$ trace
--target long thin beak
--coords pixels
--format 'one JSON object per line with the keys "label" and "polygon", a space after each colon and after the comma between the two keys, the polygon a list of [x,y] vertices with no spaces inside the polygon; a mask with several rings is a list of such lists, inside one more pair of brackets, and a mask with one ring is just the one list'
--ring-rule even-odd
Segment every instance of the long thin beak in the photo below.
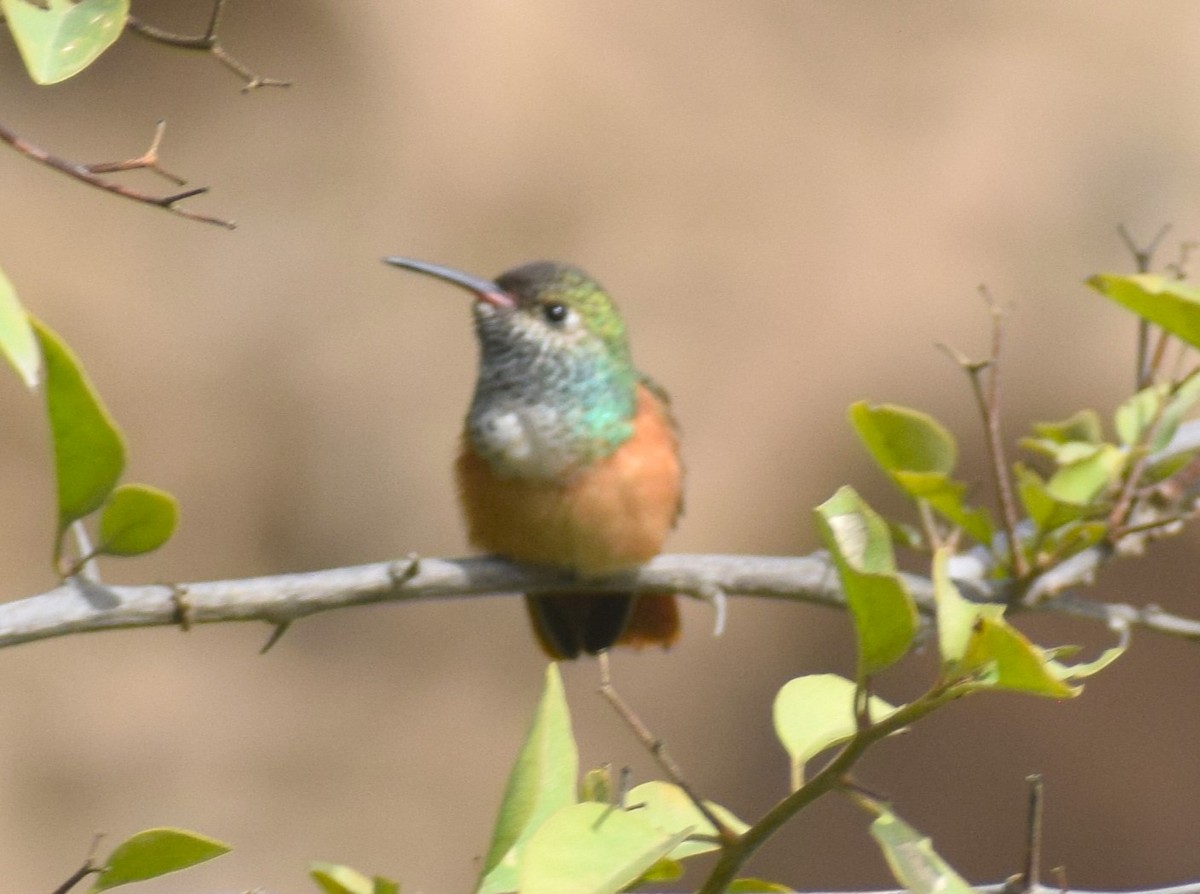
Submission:
{"label": "long thin beak", "polygon": [[515,307],[516,303],[512,296],[503,290],[493,282],[479,278],[458,270],[440,265],[397,256],[383,258],[386,264],[425,274],[464,288],[473,293],[477,299],[501,308],[511,309]]}

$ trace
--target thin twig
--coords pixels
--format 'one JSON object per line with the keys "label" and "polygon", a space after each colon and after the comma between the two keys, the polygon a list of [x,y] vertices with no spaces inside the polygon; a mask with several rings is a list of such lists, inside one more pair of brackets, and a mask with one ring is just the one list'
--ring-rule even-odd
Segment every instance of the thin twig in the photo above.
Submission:
{"label": "thin twig", "polygon": [[104,835],[100,832],[94,835],[83,864],[77,870],[52,892],[52,894],[67,894],[72,888],[89,875],[100,873],[104,868],[95,864],[95,854]]}
{"label": "thin twig", "polygon": [[664,740],[654,736],[647,726],[617,692],[611,681],[610,668],[607,652],[601,652],[598,657],[601,679],[599,691],[659,764],[672,782],[684,792],[698,810],[716,831],[723,846],[737,841],[737,834],[722,821],[687,781],[680,767],[668,752]]}
{"label": "thin twig", "polygon": [[220,63],[243,81],[242,93],[247,93],[259,87],[291,87],[291,81],[276,78],[261,76],[232,56],[225,50],[219,38],[218,31],[226,0],[215,0],[208,25],[204,33],[199,35],[182,35],[146,23],[132,15],[127,16],[126,27],[131,32],[154,42],[180,49],[209,53]]}
{"label": "thin twig", "polygon": [[[1145,274],[1151,269],[1154,255],[1162,241],[1171,230],[1171,224],[1164,224],[1154,238],[1145,246],[1139,246],[1123,223],[1118,225],[1117,232],[1133,260],[1138,274]],[[1137,337],[1136,386],[1139,391],[1148,386],[1153,380],[1153,371],[1148,354],[1151,325],[1146,319],[1140,317]]]}
{"label": "thin twig", "polygon": [[[1029,572],[1029,566],[1018,537],[1018,514],[1005,454],[1000,417],[999,362],[1003,340],[1003,312],[984,286],[980,291],[987,304],[992,320],[991,347],[989,360],[972,362],[959,353],[944,348],[966,371],[984,424],[993,485],[1000,508],[1013,577],[1019,580],[1026,578]],[[988,381],[982,380],[986,372]]]}
{"label": "thin twig", "polygon": [[1021,889],[1027,894],[1040,886],[1040,870],[1042,833],[1043,781],[1040,774],[1035,774],[1026,778],[1030,785],[1028,805],[1027,824],[1026,849]]}
{"label": "thin twig", "polygon": [[[236,224],[232,221],[193,212],[179,205],[183,200],[208,192],[208,187],[195,188],[165,196],[155,196],[99,176],[101,170],[127,170],[137,167],[152,167],[168,177],[157,165],[157,149],[163,127],[160,122],[150,149],[139,158],[123,162],[108,163],[95,166],[66,160],[27,140],[0,123],[0,139],[24,156],[96,188],[142,203],[162,208],[181,217],[234,230]],[[153,164],[143,163],[148,155],[153,159]]]}

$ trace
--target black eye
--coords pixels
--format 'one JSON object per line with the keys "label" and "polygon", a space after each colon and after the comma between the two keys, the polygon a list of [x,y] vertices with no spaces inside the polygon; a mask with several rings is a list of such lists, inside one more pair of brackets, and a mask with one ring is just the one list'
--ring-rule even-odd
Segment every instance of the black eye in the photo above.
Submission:
{"label": "black eye", "polygon": [[566,318],[568,314],[568,309],[565,304],[557,302],[551,302],[543,305],[543,313],[544,317],[549,323],[556,324],[563,322]]}

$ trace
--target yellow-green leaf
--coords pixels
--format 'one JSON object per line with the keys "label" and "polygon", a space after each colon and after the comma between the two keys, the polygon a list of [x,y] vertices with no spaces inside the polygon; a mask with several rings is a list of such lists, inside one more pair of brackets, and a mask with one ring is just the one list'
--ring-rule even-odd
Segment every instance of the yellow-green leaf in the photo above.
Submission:
{"label": "yellow-green leaf", "polygon": [[30,77],[38,84],[52,84],[68,79],[86,68],[122,34],[129,12],[129,0],[46,0],[43,8],[26,0],[0,0],[0,5]]}
{"label": "yellow-green leaf", "polygon": [[1146,320],[1161,327],[1194,347],[1200,348],[1200,289],[1186,282],[1153,274],[1143,274],[1128,276],[1101,274],[1090,278],[1087,283],[1102,294]]}
{"label": "yellow-green leaf", "polygon": [[323,862],[315,862],[310,865],[310,875],[325,894],[375,894],[375,885],[373,880],[362,873],[348,866]]}
{"label": "yellow-green leaf", "polygon": [[164,491],[144,484],[123,484],[112,492],[101,513],[99,527],[99,541],[96,548],[97,553],[119,556],[134,556],[155,550],[168,540],[174,532],[178,518],[178,505],[174,498]]}
{"label": "yellow-green leaf", "polygon": [[813,511],[821,537],[833,556],[858,635],[860,677],[873,674],[892,664],[907,652],[917,629],[917,612],[912,598],[896,570],[892,547],[886,524],[859,496],[853,489],[847,486]]}
{"label": "yellow-green leaf", "polygon": [[1050,661],[1041,650],[1005,621],[980,616],[963,659],[964,666],[988,670],[984,684],[992,688],[1006,689],[1055,698],[1067,698],[1077,696],[1082,689],[1066,685],[1050,667]]}
{"label": "yellow-green leaf", "polygon": [[62,534],[71,523],[98,509],[115,487],[125,465],[125,450],[123,437],[102,403],[75,356],[54,332],[35,319],[33,323],[40,344],[45,364],[45,393],[53,445],[58,496],[58,535],[55,552],[56,562],[61,552]]}
{"label": "yellow-green leaf", "polygon": [[98,892],[126,884],[146,880],[184,869],[227,853],[231,849],[228,845],[197,833],[175,828],[155,828],[138,833],[119,845],[111,854],[104,869],[98,875],[90,890]]}
{"label": "yellow-green leaf", "polygon": [[571,727],[570,717],[557,664],[551,663],[547,666],[544,689],[529,732],[510,773],[493,833],[492,842],[484,861],[477,890],[480,894],[498,894],[517,890],[518,872],[523,848],[548,817],[577,801],[578,753]]}
{"label": "yellow-green leaf", "polygon": [[907,407],[885,404],[872,406],[863,400],[849,407],[849,418],[860,438],[876,461],[885,471],[938,472],[947,475],[952,472],[956,461],[956,446],[953,436],[932,416]]}

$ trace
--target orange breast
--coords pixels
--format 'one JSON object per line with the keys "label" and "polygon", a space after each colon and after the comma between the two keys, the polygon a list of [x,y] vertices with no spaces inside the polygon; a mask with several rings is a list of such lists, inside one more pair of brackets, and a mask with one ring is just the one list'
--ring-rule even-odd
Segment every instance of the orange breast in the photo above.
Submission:
{"label": "orange breast", "polygon": [[563,483],[496,477],[488,464],[465,445],[456,466],[460,495],[472,543],[481,549],[522,561],[571,569],[586,575],[605,573],[640,564],[658,554],[680,511],[682,474],[675,429],[666,406],[647,388],[639,383],[633,436],[610,456],[580,470]]}

